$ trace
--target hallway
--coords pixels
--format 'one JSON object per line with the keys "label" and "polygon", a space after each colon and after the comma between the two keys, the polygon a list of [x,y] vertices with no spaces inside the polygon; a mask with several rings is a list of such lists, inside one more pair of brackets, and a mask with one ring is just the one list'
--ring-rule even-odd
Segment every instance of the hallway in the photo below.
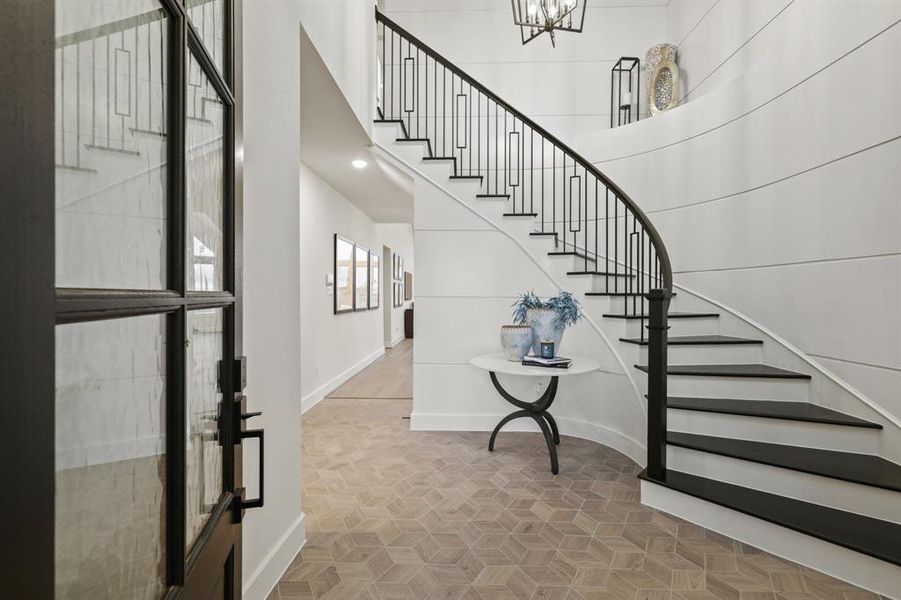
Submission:
{"label": "hallway", "polygon": [[413,432],[409,431],[410,398],[397,399],[411,380],[412,341],[406,341],[304,415],[302,438],[303,509],[307,517],[307,543],[270,596],[271,600],[399,600],[404,599],[545,600],[862,600],[880,597],[639,504],[637,464],[612,450],[584,440],[564,437],[560,476],[549,474],[546,451],[538,433],[501,433],[495,453],[487,452],[487,432]]}
{"label": "hallway", "polygon": [[363,399],[383,398],[388,399],[412,399],[412,377],[413,339],[404,339],[392,348],[387,349],[385,355],[329,394],[328,398]]}

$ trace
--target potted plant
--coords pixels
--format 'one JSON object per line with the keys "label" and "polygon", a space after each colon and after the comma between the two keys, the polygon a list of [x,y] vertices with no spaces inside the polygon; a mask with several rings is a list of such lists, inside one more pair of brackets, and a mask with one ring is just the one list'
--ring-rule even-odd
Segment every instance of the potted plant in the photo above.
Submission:
{"label": "potted plant", "polygon": [[529,325],[532,330],[532,350],[534,355],[540,355],[540,342],[549,340],[554,342],[555,353],[558,353],[563,333],[566,328],[578,322],[583,316],[580,304],[571,293],[563,291],[543,302],[532,290],[521,294],[513,305],[513,314],[514,322],[519,325]]}

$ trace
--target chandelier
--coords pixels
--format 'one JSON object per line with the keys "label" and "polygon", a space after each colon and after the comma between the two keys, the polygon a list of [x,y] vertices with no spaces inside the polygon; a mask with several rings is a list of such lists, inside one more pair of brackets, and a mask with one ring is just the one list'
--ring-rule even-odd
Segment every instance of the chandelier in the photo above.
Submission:
{"label": "chandelier", "polygon": [[585,7],[587,0],[511,0],[514,16],[514,23],[520,27],[523,45],[534,39],[545,32],[549,33],[552,45],[555,46],[555,31],[581,32],[584,23]]}

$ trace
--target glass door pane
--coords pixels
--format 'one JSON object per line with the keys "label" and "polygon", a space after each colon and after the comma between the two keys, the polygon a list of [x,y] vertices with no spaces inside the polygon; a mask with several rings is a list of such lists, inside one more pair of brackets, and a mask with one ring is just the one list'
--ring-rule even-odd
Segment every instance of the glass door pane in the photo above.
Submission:
{"label": "glass door pane", "polygon": [[220,409],[223,397],[219,379],[220,363],[223,358],[224,309],[202,309],[187,312],[188,353],[186,373],[187,377],[186,488],[186,545],[189,550],[217,504],[223,490],[223,452],[220,444],[218,428]]}
{"label": "glass door pane", "polygon": [[157,0],[91,0],[80,2],[56,0],[55,164],[56,206],[56,283],[58,287],[137,289],[161,289],[166,287],[167,235],[167,75],[169,19]]}
{"label": "glass door pane", "polygon": [[224,0],[187,0],[186,5],[189,18],[197,31],[201,40],[212,58],[218,70],[224,73],[224,61],[226,4]]}
{"label": "glass door pane", "polygon": [[57,326],[56,333],[56,582],[56,598],[77,599],[115,598],[156,599],[165,591],[165,494],[166,318],[163,314]]}
{"label": "glass door pane", "polygon": [[187,289],[195,291],[221,291],[224,285],[223,234],[224,178],[223,174],[224,156],[223,152],[225,107],[215,89],[194,57],[190,56],[188,63],[188,85],[186,97],[186,124],[185,141],[186,145],[187,205]]}

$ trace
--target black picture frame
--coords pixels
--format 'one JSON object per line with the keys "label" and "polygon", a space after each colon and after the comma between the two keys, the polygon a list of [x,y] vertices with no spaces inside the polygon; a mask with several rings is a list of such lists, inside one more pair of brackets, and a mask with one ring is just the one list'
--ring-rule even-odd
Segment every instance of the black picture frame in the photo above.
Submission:
{"label": "black picture frame", "polygon": [[[333,306],[334,314],[342,314],[354,311],[354,298],[353,275],[354,271],[353,260],[355,243],[334,233],[334,252],[333,273],[334,277],[333,294],[334,302]],[[339,251],[345,248],[349,248],[349,256],[345,264],[340,264],[340,256]],[[346,290],[350,291],[349,302],[341,300],[346,300]],[[342,279],[341,274],[344,274],[345,285],[342,287],[341,283]],[[347,272],[343,273],[343,268],[347,268]]]}

